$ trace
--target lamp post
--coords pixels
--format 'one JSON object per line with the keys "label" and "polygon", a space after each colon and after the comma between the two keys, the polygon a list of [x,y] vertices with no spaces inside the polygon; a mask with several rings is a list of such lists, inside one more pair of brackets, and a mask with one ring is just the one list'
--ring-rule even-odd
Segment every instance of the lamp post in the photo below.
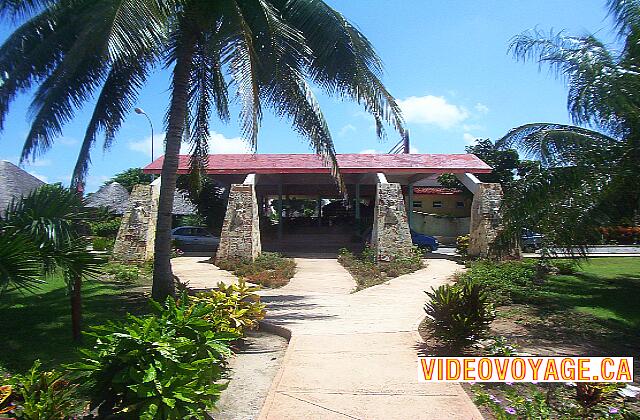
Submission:
{"label": "lamp post", "polygon": [[145,112],[143,109],[136,107],[134,110],[137,114],[145,116],[149,123],[151,131],[151,162],[155,161],[154,160],[154,133],[153,126],[152,122],[150,118]]}

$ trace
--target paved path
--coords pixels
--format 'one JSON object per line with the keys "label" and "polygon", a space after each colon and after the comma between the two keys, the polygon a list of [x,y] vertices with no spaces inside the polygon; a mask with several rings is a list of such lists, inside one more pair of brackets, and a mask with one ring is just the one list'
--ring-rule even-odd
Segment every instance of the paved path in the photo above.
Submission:
{"label": "paved path", "polygon": [[227,284],[236,284],[238,281],[237,277],[226,271],[220,269],[209,262],[209,257],[182,257],[171,259],[172,269],[175,276],[179,278],[181,282],[186,283],[189,288],[197,290],[205,290],[215,288],[219,282],[223,282]]}
{"label": "paved path", "polygon": [[458,266],[450,260],[431,260],[427,269],[394,279],[387,283],[351,295],[355,285],[349,274],[333,259],[298,259],[298,272],[288,285],[279,289],[262,291],[263,299],[268,305],[268,321],[291,330],[292,335],[282,368],[274,381],[260,416],[263,420],[331,419],[481,419],[481,415],[458,384],[425,384],[417,382],[417,349],[421,341],[416,329],[423,316],[424,290],[445,283]]}

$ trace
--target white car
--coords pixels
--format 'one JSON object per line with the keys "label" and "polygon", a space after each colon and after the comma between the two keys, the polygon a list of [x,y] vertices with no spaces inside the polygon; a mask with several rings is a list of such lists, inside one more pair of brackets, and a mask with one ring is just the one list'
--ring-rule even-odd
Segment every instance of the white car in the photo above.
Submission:
{"label": "white car", "polygon": [[220,238],[214,236],[203,227],[191,226],[182,226],[172,230],[172,240],[174,240],[179,248],[183,250],[196,249],[216,250],[220,241]]}

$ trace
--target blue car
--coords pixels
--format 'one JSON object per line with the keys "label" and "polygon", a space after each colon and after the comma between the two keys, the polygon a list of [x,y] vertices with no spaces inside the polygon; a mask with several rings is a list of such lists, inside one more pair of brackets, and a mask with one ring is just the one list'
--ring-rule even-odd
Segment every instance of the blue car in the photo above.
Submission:
{"label": "blue car", "polygon": [[411,230],[411,235],[413,244],[421,248],[431,251],[435,251],[439,248],[439,243],[437,239],[431,236],[419,233]]}

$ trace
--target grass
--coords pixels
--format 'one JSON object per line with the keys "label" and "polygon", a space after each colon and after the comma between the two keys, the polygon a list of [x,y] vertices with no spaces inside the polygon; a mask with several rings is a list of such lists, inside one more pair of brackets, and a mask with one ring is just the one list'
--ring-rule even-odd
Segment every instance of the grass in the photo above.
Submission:
{"label": "grass", "polygon": [[231,272],[236,276],[243,278],[248,282],[270,288],[274,288],[281,287],[287,284],[291,278],[295,275],[296,265],[294,259],[282,257],[280,254],[264,252],[254,260],[244,259],[239,259],[217,260],[215,264],[221,269]]}
{"label": "grass", "polygon": [[[0,298],[0,318],[3,326],[0,330],[0,342],[2,346],[0,353],[0,373],[25,372],[32,364],[35,359],[40,359],[44,367],[48,368],[73,361],[78,357],[78,343],[73,342],[71,335],[70,303],[65,283],[61,276],[53,275],[34,293],[13,291],[3,294]],[[83,329],[89,326],[120,318],[127,312],[136,313],[144,312],[147,308],[140,282],[119,282],[114,280],[110,275],[98,280],[86,280],[83,286]]]}
{"label": "grass", "polygon": [[550,276],[537,294],[550,311],[573,311],[587,315],[602,323],[623,329],[640,330],[640,306],[638,302],[637,294],[640,289],[640,258],[611,257],[592,259],[582,264],[573,275],[560,275]]}

